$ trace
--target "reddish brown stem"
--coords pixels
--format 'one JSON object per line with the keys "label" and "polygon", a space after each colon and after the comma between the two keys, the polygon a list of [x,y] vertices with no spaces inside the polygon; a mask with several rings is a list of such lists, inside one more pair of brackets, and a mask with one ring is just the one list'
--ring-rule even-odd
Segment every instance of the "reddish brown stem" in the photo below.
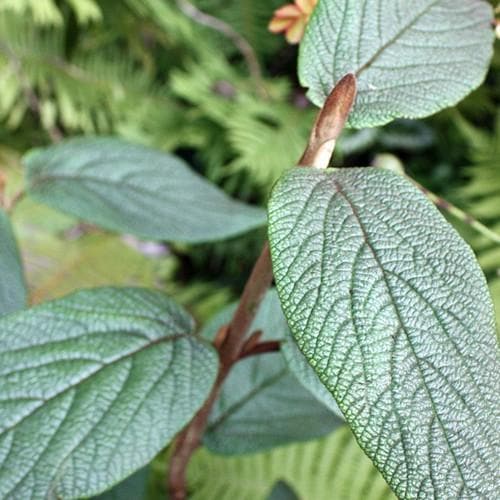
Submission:
{"label": "reddish brown stem", "polygon": [[[247,341],[246,337],[260,305],[273,279],[270,250],[267,241],[261,254],[256,262],[244,289],[238,306],[227,328],[220,328],[215,344],[219,352],[220,366],[217,378],[209,396],[202,407],[184,430],[180,433],[175,442],[168,473],[168,488],[170,500],[185,500],[187,495],[186,480],[186,471],[190,458],[201,442],[211,409],[219,394],[223,383],[234,364],[241,358],[279,349],[279,343],[275,342],[258,343],[258,331]],[[306,150],[300,161],[300,165],[305,166],[327,167],[335,143],[344,125],[356,94],[356,81],[354,75],[346,75],[335,87],[325,103],[317,118]]]}
{"label": "reddish brown stem", "polygon": [[280,350],[281,342],[279,341],[266,341],[257,344],[250,349],[246,350],[241,353],[240,358],[241,359],[252,356],[271,352],[275,352]]}
{"label": "reddish brown stem", "polygon": [[203,406],[198,412],[190,423],[176,440],[173,454],[170,463],[168,478],[168,489],[171,500],[184,500],[186,496],[186,471],[188,463],[193,453],[200,444],[203,433],[205,429],[210,411],[219,394],[222,385],[233,364],[237,361],[245,343],[245,338],[261,302],[272,281],[272,271],[269,248],[266,242],[259,258],[256,262],[245,287],[238,306],[229,325],[225,339],[219,350],[220,360],[220,366],[218,376],[210,394]]}

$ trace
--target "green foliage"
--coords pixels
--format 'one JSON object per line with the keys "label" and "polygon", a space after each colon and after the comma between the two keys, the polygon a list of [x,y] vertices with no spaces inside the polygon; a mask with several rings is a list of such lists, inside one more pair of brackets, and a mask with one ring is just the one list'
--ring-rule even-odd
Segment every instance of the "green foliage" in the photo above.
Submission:
{"label": "green foliage", "polygon": [[149,474],[149,467],[146,467],[136,472],[110,490],[94,498],[96,500],[139,500],[144,498],[147,493],[147,486]]}
{"label": "green foliage", "polygon": [[470,249],[425,197],[407,179],[379,168],[331,170],[297,169],[284,176],[274,189],[269,208],[269,232],[275,278],[283,309],[298,345],[323,382],[335,397],[359,442],[400,498],[414,498],[425,492],[426,496],[494,496],[500,484],[491,474],[500,467],[495,425],[498,417],[496,399],[500,386],[500,365],[496,343],[493,308],[484,277]]}
{"label": "green foliage", "polygon": [[216,16],[228,23],[233,29],[247,40],[254,49],[263,57],[274,53],[284,45],[284,41],[270,33],[267,28],[268,23],[272,16],[274,10],[283,4],[283,0],[196,0],[194,3],[203,11]]}
{"label": "green foliage", "polygon": [[367,500],[387,500],[395,498],[368,458],[362,452],[348,428],[343,426],[329,437],[308,443],[285,446],[260,454],[230,458],[217,456],[203,449],[194,456],[188,470],[188,482],[192,500],[231,500],[237,498],[243,500],[266,500],[277,480],[284,480],[297,494],[299,498],[319,500]]}
{"label": "green foliage", "polygon": [[[207,396],[217,373],[217,357],[212,348],[192,335],[193,321],[181,308],[160,293],[139,289],[102,288],[86,291],[21,312],[8,315],[0,320],[0,415],[0,443],[2,467],[0,473],[0,496],[4,498],[51,497],[74,498],[99,493],[146,464],[190,420]],[[182,366],[190,366],[188,373]]]}
{"label": "green foliage", "polygon": [[27,295],[22,266],[16,240],[7,214],[0,208],[0,312],[0,316],[7,313],[21,309],[26,305],[26,295]]}
{"label": "green foliage", "polygon": [[[35,23],[43,25],[61,25],[63,22],[63,16],[60,9],[54,0],[4,0],[0,5],[0,10],[7,11],[13,11],[23,16],[28,16],[31,14]],[[92,21],[99,21],[101,18],[101,12],[99,7],[95,0],[65,0],[64,3],[72,8],[78,21],[84,24]]]}
{"label": "green foliage", "polygon": [[[297,378],[290,373],[280,352],[245,358],[235,366],[224,383],[220,396],[213,406],[204,438],[204,443],[212,452],[224,454],[236,454],[251,453],[290,443],[309,440],[328,434],[343,421],[301,386]],[[290,335],[276,292],[273,290],[268,292],[250,329],[252,331],[263,331],[262,341],[282,340]],[[213,338],[218,329],[229,322],[235,309],[235,305],[226,308],[207,324],[202,333],[205,338]]]}
{"label": "green foliage", "polygon": [[[497,112],[494,129],[491,134],[475,127],[461,118],[457,118],[457,123],[470,148],[470,159],[474,164],[466,168],[465,173],[471,180],[460,190],[461,196],[468,202],[470,213],[489,224],[496,233],[500,235],[500,207],[498,201],[500,197],[500,113]],[[484,238],[475,237],[471,242],[478,253],[478,259],[490,282],[490,286],[495,304],[497,315],[497,325],[500,325],[500,246]]]}
{"label": "green foliage", "polygon": [[299,500],[294,490],[286,483],[280,480],[275,485],[271,491],[270,496],[269,494],[268,500]]}
{"label": "green foliage", "polygon": [[[17,129],[32,111],[38,114],[44,128],[49,130],[59,125],[69,132],[104,133],[119,131],[124,136],[156,142],[149,137],[156,123],[162,125],[176,123],[176,138],[182,129],[181,107],[170,99],[166,87],[156,82],[154,71],[141,46],[135,48],[135,41],[119,31],[126,26],[133,32],[141,29],[140,21],[122,8],[119,2],[111,1],[107,5],[114,3],[114,10],[105,19],[105,28],[115,43],[109,43],[109,39],[94,36],[91,27],[82,33],[83,39],[78,46],[68,50],[67,46],[71,31],[71,26],[43,28],[33,23],[30,17],[0,12],[0,115],[9,129]],[[123,57],[121,47],[123,43],[132,45],[138,53],[137,60]],[[169,137],[165,144],[175,143],[174,137]],[[111,22],[121,22],[120,29]],[[121,14],[116,16],[117,7]]]}
{"label": "green foliage", "polygon": [[[296,80],[296,49],[266,30],[273,11],[287,0],[190,0],[194,5],[220,20],[202,21],[179,0],[0,0],[0,170],[8,185],[0,194],[6,205],[26,187],[42,201],[74,215],[63,215],[27,196],[12,210],[11,221],[21,249],[31,305],[59,299],[0,319],[0,411],[3,423],[19,419],[15,432],[0,436],[0,494],[21,480],[13,497],[46,496],[47,488],[62,498],[91,495],[114,485],[159,452],[202,404],[216,375],[215,351],[193,335],[189,316],[161,294],[144,290],[83,292],[66,297],[78,288],[113,285],[157,287],[188,309],[209,341],[229,318],[239,294],[265,238],[264,214],[250,205],[265,205],[272,185],[302,155],[315,113]],[[248,498],[380,499],[395,497],[345,426],[324,440],[276,448],[255,456],[247,453],[323,434],[339,424],[333,391],[349,394],[339,402],[360,441],[402,499],[435,486],[442,497],[459,494],[458,466],[463,469],[465,496],[482,496],[473,487],[494,489],[498,461],[488,455],[498,443],[490,384],[497,383],[498,365],[493,366],[491,310],[482,278],[469,252],[408,182],[377,170],[345,170],[319,175],[342,180],[366,229],[363,235],[351,209],[328,183],[311,181],[312,172],[287,174],[278,187],[294,176],[304,181],[287,203],[287,217],[275,224],[304,225],[280,241],[282,264],[274,257],[279,287],[293,297],[310,292],[293,312],[285,299],[287,314],[304,356],[291,336],[274,290],[267,295],[250,332],[263,329],[263,340],[281,340],[281,351],[243,358],[232,369],[212,410],[203,445],[188,469],[190,497],[203,499]],[[321,0],[301,50],[301,75],[318,105],[344,71],[358,71],[360,94],[350,122],[355,126],[380,124],[398,116],[422,116],[457,101],[481,81],[491,49],[490,9],[481,0],[399,2],[399,20],[394,1]],[[462,206],[500,233],[499,128],[490,132],[497,116],[500,60],[497,53],[485,84],[458,108],[421,122],[398,119],[385,127],[346,131],[338,142],[334,165],[367,165],[393,158],[424,186]],[[0,310],[7,300],[22,308],[26,294],[9,222],[0,211]],[[104,498],[164,499],[166,459],[172,449],[107,493]],[[498,247],[451,217],[477,252],[500,312],[500,255]],[[65,136],[113,135],[122,139],[83,139],[83,145],[111,144],[121,149],[117,155],[65,143],[28,156],[26,170],[17,164],[21,153]],[[262,228],[243,234],[234,230],[236,209],[258,217]],[[250,68],[234,40],[244,36],[263,75]],[[79,219],[153,239],[177,239],[183,243],[141,241],[135,236],[109,233]],[[189,327],[173,337],[164,320],[171,312]],[[172,184],[178,178],[196,180],[199,192]],[[239,237],[194,245],[215,232]],[[381,266],[367,252],[366,237],[376,247]],[[219,214],[207,208],[205,195],[216,197]],[[352,351],[335,350],[327,364],[325,357],[333,342]],[[318,261],[332,282],[318,282]],[[73,403],[66,419],[60,407],[71,395]],[[122,393],[116,379],[132,370]],[[317,320],[331,311],[328,321],[318,329]],[[186,169],[186,163],[218,188]],[[54,166],[49,155],[65,152]],[[246,453],[234,459],[213,454]],[[446,258],[437,250],[446,239]],[[182,391],[181,399],[171,399],[172,391]],[[290,273],[278,272],[293,260]],[[93,335],[105,323],[111,330]],[[27,399],[11,401],[22,390]],[[142,351],[129,354],[144,339]],[[92,180],[79,174],[92,169]],[[82,337],[67,338],[80,328]],[[92,362],[103,368],[94,375]],[[293,273],[308,267],[303,277]]]}
{"label": "green foliage", "polygon": [[354,73],[358,79],[358,96],[349,120],[350,125],[357,128],[382,125],[396,118],[418,118],[432,114],[445,107],[456,104],[483,81],[492,55],[493,34],[491,28],[492,8],[482,0],[462,0],[459,4],[445,0],[423,0],[417,3],[407,2],[403,7],[398,0],[381,0],[373,2],[354,0],[333,0],[320,2],[312,17],[302,44],[299,62],[299,72],[302,84],[310,89],[308,95],[315,104],[321,106],[336,82],[347,73]]}
{"label": "green foliage", "polygon": [[174,71],[172,75],[172,91],[178,96],[196,106],[198,113],[202,111],[225,135],[225,142],[221,145],[223,161],[227,161],[228,172],[247,171],[251,173],[254,181],[266,186],[272,184],[290,164],[296,161],[300,156],[308,137],[309,129],[313,119],[313,113],[309,110],[298,109],[283,101],[289,96],[290,90],[284,81],[277,80],[266,87],[269,96],[264,100],[255,94],[255,89],[239,76],[220,55],[204,56],[201,62],[189,65],[185,71]]}
{"label": "green foliage", "polygon": [[330,391],[325,386],[321,381],[318,376],[302,353],[298,348],[293,338],[290,335],[281,346],[281,350],[290,371],[295,375],[296,379],[318,399],[335,413],[339,418],[343,419],[343,415]]}
{"label": "green foliage", "polygon": [[226,238],[262,226],[265,222],[265,212],[261,209],[235,201],[189,169],[181,160],[171,155],[111,138],[100,138],[92,139],[80,138],[29,153],[24,160],[29,194],[38,201],[111,230],[157,240],[177,240],[192,243]]}

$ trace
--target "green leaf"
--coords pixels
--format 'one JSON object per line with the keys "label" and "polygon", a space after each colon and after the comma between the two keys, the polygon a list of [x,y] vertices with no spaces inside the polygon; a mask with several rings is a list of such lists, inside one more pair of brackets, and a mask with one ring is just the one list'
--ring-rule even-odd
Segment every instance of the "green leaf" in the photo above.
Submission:
{"label": "green leaf", "polygon": [[92,498],[92,500],[137,500],[146,499],[148,478],[150,472],[149,467],[144,467],[130,476],[124,481],[102,494]]}
{"label": "green leaf", "polygon": [[294,490],[284,481],[280,480],[274,486],[267,500],[300,500]]}
{"label": "green leaf", "polygon": [[280,353],[271,353],[251,357],[241,361],[235,366],[224,384],[222,392],[211,413],[208,427],[203,442],[211,451],[222,454],[238,454],[251,453],[298,441],[305,441],[326,435],[343,422],[300,384],[298,380],[290,373]]}
{"label": "green leaf", "polygon": [[302,353],[298,348],[291,335],[287,340],[282,343],[281,350],[289,369],[307,390],[311,392],[314,396],[326,406],[338,417],[343,420],[343,415],[330,391],[327,389]]}
{"label": "green leaf", "polygon": [[[256,452],[292,442],[310,440],[327,434],[343,422],[304,388],[288,369],[280,352],[272,352],[243,359],[234,366],[223,385],[221,393],[211,412],[207,429],[203,440],[205,445],[213,452],[223,454],[239,454]],[[290,335],[284,318],[276,291],[271,289],[265,297],[251,326],[250,331],[263,330],[262,341],[280,340]],[[236,305],[231,305],[218,314],[204,329],[202,333],[203,337],[212,339],[219,328],[229,322]]]}
{"label": "green leaf", "polygon": [[173,240],[193,243],[226,238],[265,225],[265,212],[260,208],[252,207],[231,199],[223,192],[189,169],[185,163],[172,155],[112,138],[78,138],[41,150],[32,151],[23,159],[28,173],[28,191],[35,199],[52,207],[113,231],[133,234],[139,237],[160,240]]}
{"label": "green leaf", "polygon": [[337,170],[295,169],[282,178],[273,191],[269,211],[269,231],[274,273],[283,309],[298,345],[323,382],[334,395],[358,441],[400,498],[493,498],[499,490],[499,417],[497,397],[500,390],[500,367],[496,343],[493,308],[484,277],[471,250],[438,211],[410,181],[391,172],[373,168],[353,168]]}
{"label": "green leaf", "polygon": [[285,481],[297,494],[300,499],[327,500],[394,500],[394,496],[381,476],[359,447],[347,426],[342,426],[327,438],[307,443],[295,444],[273,449],[263,453],[229,458],[215,455],[204,449],[199,450],[194,456],[188,467],[188,481],[191,500],[266,500],[277,480]]}
{"label": "green leaf", "polygon": [[0,498],[76,498],[98,494],[147,464],[191,418],[203,403],[211,388],[217,372],[217,356],[212,348],[192,335],[193,321],[185,312],[161,293],[141,289],[102,288],[80,292],[26,311],[11,314],[0,320]]}
{"label": "green leaf", "polygon": [[27,298],[27,294],[22,265],[16,240],[7,214],[0,208],[0,316],[7,313],[12,312],[25,307]]}
{"label": "green leaf", "polygon": [[491,25],[493,14],[491,6],[482,0],[423,0],[407,2],[396,0],[321,0],[315,10],[300,48],[299,75],[302,85],[309,88],[309,98],[320,107],[337,81],[348,73],[354,73],[358,79],[358,96],[348,121],[349,126],[360,128],[382,125],[396,118],[418,118],[432,114],[445,107],[454,105],[481,84],[486,74],[493,51],[494,34]]}

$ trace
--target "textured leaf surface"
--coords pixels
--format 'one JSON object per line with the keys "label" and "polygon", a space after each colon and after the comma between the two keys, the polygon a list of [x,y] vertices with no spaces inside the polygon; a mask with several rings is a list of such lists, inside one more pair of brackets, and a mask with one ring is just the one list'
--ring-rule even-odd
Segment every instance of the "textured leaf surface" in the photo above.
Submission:
{"label": "textured leaf surface", "polygon": [[22,312],[11,314],[0,320],[0,498],[75,498],[96,494],[113,485],[150,461],[186,423],[201,405],[209,392],[217,371],[217,356],[211,347],[191,336],[193,321],[186,313],[162,294],[142,289],[103,288],[81,292]]}
{"label": "textured leaf surface", "polygon": [[189,169],[183,161],[171,155],[141,146],[110,138],[79,138],[41,150],[36,150],[25,157],[24,162],[27,168],[29,193],[40,202],[110,230],[133,234],[140,237],[161,240],[174,240],[188,242],[199,242],[227,238],[265,224],[265,213],[262,209],[250,206],[231,199],[222,191]]}
{"label": "textured leaf surface", "polygon": [[[276,352],[250,357],[239,362],[235,365],[224,384],[221,393],[212,410],[203,443],[213,452],[224,454],[250,453],[297,441],[309,440],[328,434],[343,421],[316,399],[309,391],[305,389],[287,367],[281,353]],[[251,327],[250,331],[263,330],[262,340],[280,340],[289,335],[288,329],[276,292],[272,290],[267,294]],[[203,336],[211,338],[217,330],[231,319],[235,306],[229,306],[215,317],[205,329]]]}
{"label": "textured leaf surface", "polygon": [[23,308],[26,303],[26,295],[27,295],[22,265],[16,240],[8,217],[0,207],[0,316],[7,313]]}
{"label": "textured leaf surface", "polygon": [[498,394],[500,390],[500,368],[496,343],[493,309],[485,280],[472,252],[431,203],[407,180],[396,174],[378,169],[353,168],[334,171],[295,169],[282,178],[274,189],[269,208],[270,238],[274,272],[281,302],[291,330],[301,350],[335,397],[365,452],[372,458],[400,498],[493,498],[499,490],[499,427]]}
{"label": "textured leaf surface", "polygon": [[349,118],[349,125],[358,128],[381,125],[395,118],[416,118],[426,116],[458,102],[483,81],[491,58],[494,35],[490,25],[493,18],[491,6],[482,0],[414,0],[402,2],[398,0],[321,0],[310,21],[300,50],[299,73],[302,85],[309,88],[309,98],[320,107],[337,81],[349,72],[355,73],[358,79],[358,97]]}
{"label": "textured leaf surface", "polygon": [[230,458],[214,455],[204,448],[196,453],[188,468],[188,482],[192,500],[267,500],[277,480],[285,481],[296,492],[298,497],[305,500],[391,500],[395,498],[385,481],[359,447],[347,426],[342,426],[330,436],[313,442],[289,445],[258,454]]}

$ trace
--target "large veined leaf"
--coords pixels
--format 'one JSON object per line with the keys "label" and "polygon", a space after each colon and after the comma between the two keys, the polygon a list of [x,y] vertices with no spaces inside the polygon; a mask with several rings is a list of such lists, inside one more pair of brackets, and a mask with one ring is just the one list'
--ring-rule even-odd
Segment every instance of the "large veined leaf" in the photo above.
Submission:
{"label": "large veined leaf", "polygon": [[285,481],[301,499],[326,500],[391,500],[395,498],[387,484],[359,447],[349,429],[344,425],[326,438],[306,443],[299,443],[281,447],[262,453],[237,457],[221,457],[202,449],[195,454],[188,467],[188,482],[192,500],[267,500],[277,480]]}
{"label": "large veined leaf", "polygon": [[[342,419],[337,416],[324,404],[320,402],[307,390],[301,384],[288,368],[280,352],[273,352],[250,357],[239,361],[232,369],[222,388],[221,394],[212,409],[203,442],[213,452],[224,454],[234,454],[251,453],[294,442],[310,440],[327,434],[342,423]],[[251,331],[263,330],[262,340],[281,340],[290,334],[275,290],[271,290],[267,294],[251,327]],[[211,339],[218,329],[230,321],[235,306],[229,306],[216,316],[206,327],[202,335]]]}
{"label": "large veined leaf", "polygon": [[335,170],[294,169],[279,181],[272,194],[269,211],[269,231],[274,272],[282,306],[298,346],[336,399],[359,442],[400,498],[494,498],[500,489],[498,471],[500,467],[498,394],[500,390],[500,366],[496,342],[493,308],[484,277],[471,250],[431,203],[406,178],[374,167]]}
{"label": "large veined leaf", "polygon": [[203,403],[214,381],[217,370],[217,355],[210,346],[192,335],[193,321],[185,312],[161,293],[140,289],[103,288],[84,291],[28,310],[8,315],[0,320],[0,498],[78,498],[99,493],[148,463],[190,419]]}
{"label": "large veined leaf", "polygon": [[16,240],[8,217],[0,207],[0,316],[7,313],[23,308],[26,303],[26,297],[27,295],[22,265]]}
{"label": "large veined leaf", "polygon": [[145,238],[160,240],[174,240],[194,243],[227,238],[265,224],[265,211],[234,200],[187,167],[185,163],[172,155],[112,138],[78,138],[41,150],[34,150],[23,159],[27,170],[28,191],[31,196],[48,205],[110,230],[132,234]]}
{"label": "large veined leaf", "polygon": [[483,81],[491,58],[494,35],[491,26],[493,15],[491,6],[483,0],[409,0],[402,2],[398,0],[321,0],[310,21],[301,46],[299,62],[299,74],[302,84],[309,89],[309,98],[320,107],[337,81],[348,73],[354,73],[358,80],[358,96],[348,121],[351,126],[358,128],[381,125],[395,118],[416,118],[426,116],[458,102]]}

